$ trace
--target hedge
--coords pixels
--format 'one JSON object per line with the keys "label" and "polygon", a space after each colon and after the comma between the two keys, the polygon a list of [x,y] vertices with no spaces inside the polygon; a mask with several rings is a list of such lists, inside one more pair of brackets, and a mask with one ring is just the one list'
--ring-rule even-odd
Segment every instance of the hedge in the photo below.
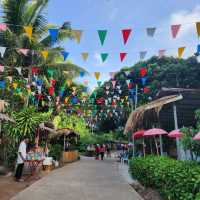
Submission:
{"label": "hedge", "polygon": [[172,200],[200,200],[200,167],[197,163],[189,161],[180,161],[176,160],[166,157],[150,156],[144,157],[146,158],[141,157],[137,158],[133,158],[130,162],[129,167],[130,172],[133,178],[135,178],[139,181],[145,186],[154,188],[158,190],[165,199]]}

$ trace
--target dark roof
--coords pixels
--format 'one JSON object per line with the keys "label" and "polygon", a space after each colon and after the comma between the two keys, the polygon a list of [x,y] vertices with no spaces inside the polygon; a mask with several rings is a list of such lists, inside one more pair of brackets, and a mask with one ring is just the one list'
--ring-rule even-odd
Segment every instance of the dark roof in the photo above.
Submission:
{"label": "dark roof", "polygon": [[[174,88],[162,88],[157,94],[156,98],[159,98],[170,95],[174,95],[181,94],[183,97],[183,99],[175,103],[177,108],[178,127],[180,128],[184,126],[195,126],[196,122],[195,117],[195,110],[200,109],[200,90],[196,89],[192,89]],[[159,117],[160,122],[162,127],[163,128],[167,130],[173,130],[174,128],[173,106],[173,104],[169,104],[164,106],[160,112]]]}

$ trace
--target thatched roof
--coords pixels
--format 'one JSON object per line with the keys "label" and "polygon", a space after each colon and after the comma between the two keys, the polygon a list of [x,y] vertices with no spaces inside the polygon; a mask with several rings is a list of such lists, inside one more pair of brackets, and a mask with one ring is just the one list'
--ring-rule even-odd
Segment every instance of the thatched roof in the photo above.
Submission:
{"label": "thatched roof", "polygon": [[79,137],[79,134],[70,129],[66,128],[62,128],[64,129],[60,129],[56,130],[56,133],[53,133],[49,135],[50,140],[51,139],[56,138],[58,138],[64,135],[68,137]]}
{"label": "thatched roof", "polygon": [[181,100],[183,98],[182,95],[169,95],[171,96],[166,96],[159,99],[153,101],[149,103],[139,107],[131,113],[129,117],[125,126],[124,133],[128,133],[130,131],[135,131],[140,128],[143,128],[144,120],[144,114],[149,113],[149,117],[152,118],[153,116],[157,116],[158,117],[160,111],[165,104],[167,104]]}
{"label": "thatched roof", "polygon": [[44,122],[40,124],[39,123],[39,127],[41,130],[45,130],[51,133],[56,133],[56,130],[53,123],[49,122]]}

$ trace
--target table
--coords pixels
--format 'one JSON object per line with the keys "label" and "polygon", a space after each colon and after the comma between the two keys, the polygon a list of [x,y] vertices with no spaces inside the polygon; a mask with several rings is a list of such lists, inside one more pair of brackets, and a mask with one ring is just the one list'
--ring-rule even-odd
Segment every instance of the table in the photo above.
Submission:
{"label": "table", "polygon": [[27,164],[29,171],[30,169],[30,173],[27,177],[26,180],[32,178],[36,178],[37,171],[40,167],[41,166],[42,166],[44,159],[40,159],[42,160],[26,160],[25,163]]}

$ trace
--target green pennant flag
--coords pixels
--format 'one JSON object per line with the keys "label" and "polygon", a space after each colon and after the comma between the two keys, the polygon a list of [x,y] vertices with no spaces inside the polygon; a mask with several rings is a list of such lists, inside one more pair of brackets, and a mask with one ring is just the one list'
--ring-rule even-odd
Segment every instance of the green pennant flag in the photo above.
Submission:
{"label": "green pennant flag", "polygon": [[102,82],[101,81],[97,81],[98,86],[100,87]]}
{"label": "green pennant flag", "polygon": [[108,56],[108,53],[101,53],[101,58],[103,63],[107,58]]}
{"label": "green pennant flag", "polygon": [[100,38],[101,45],[103,45],[107,34],[107,30],[98,30],[99,40]]}

